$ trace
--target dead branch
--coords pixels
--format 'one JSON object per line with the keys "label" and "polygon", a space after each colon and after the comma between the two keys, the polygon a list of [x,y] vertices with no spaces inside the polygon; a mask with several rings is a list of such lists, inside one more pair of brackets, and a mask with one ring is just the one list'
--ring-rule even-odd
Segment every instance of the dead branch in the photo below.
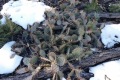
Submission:
{"label": "dead branch", "polygon": [[120,48],[115,48],[108,50],[104,50],[104,51],[100,53],[96,53],[90,56],[85,59],[84,59],[81,61],[76,63],[79,63],[79,67],[83,68],[87,68],[95,65],[103,62],[112,60],[117,59],[119,59],[120,57]]}
{"label": "dead branch", "polygon": [[32,75],[31,74],[30,72],[28,73],[22,74],[13,76],[5,77],[4,77],[1,79],[0,80],[22,80],[28,76]]}
{"label": "dead branch", "polygon": [[[120,48],[111,48],[113,49],[105,50],[99,53],[95,53],[90,56],[86,58],[81,60],[82,61],[78,61],[70,62],[77,68],[84,68],[82,69],[88,68],[92,66],[96,65],[100,63],[102,63],[106,61],[109,61],[115,59],[119,59],[120,57]],[[24,74],[15,76],[11,76],[7,78],[1,79],[0,80],[22,80],[27,77],[30,76],[30,73],[28,73]],[[35,80],[39,79],[38,78],[42,79],[46,79],[52,77],[52,74],[50,73],[48,73],[43,70],[41,70],[37,76]],[[67,65],[69,64],[65,64],[64,66],[60,67],[60,70],[63,71],[63,72],[68,70],[69,69],[71,68]],[[84,77],[90,76],[92,74],[84,73],[84,76],[83,73],[79,74],[82,75]]]}
{"label": "dead branch", "polygon": [[[106,61],[114,60],[115,59],[119,59],[120,57],[120,48],[113,48],[111,49],[102,51],[102,52],[92,54],[92,55],[86,58],[81,60],[82,61],[75,61],[71,63],[77,68],[81,68],[85,69],[98,64],[101,63],[105,62]],[[52,74],[49,73],[45,74],[47,73],[43,71],[39,73],[38,77],[42,79],[48,77],[46,78],[52,77]],[[63,65],[65,66],[60,67],[60,69],[63,73],[64,72],[70,69],[70,66],[69,68],[68,64]],[[88,73],[84,73],[84,72],[80,74],[81,76],[86,78],[90,78],[91,75],[92,77],[92,75]]]}
{"label": "dead branch", "polygon": [[[116,19],[120,18],[120,13],[98,13],[99,17],[102,18],[116,18]],[[90,13],[89,15],[88,13],[88,17],[94,17],[94,13]]]}

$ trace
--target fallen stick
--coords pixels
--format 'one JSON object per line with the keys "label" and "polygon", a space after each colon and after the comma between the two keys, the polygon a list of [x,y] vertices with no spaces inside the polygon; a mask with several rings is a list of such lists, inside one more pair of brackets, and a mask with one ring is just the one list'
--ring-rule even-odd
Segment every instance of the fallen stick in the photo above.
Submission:
{"label": "fallen stick", "polygon": [[[119,59],[120,57],[120,48],[113,48],[111,49],[102,51],[102,52],[97,53],[93,54],[90,56],[86,58],[81,60],[82,61],[75,61],[71,64],[73,65],[77,68],[81,68],[85,69],[98,64],[101,63],[106,62],[104,61],[109,61],[115,59]],[[60,67],[60,70],[63,72],[68,70],[69,69],[71,68],[67,65],[69,64],[65,64],[64,66]],[[40,72],[38,76],[40,77],[38,78],[42,78],[41,79],[45,77],[45,76],[49,77],[52,77],[52,74],[51,76],[48,72],[48,74],[45,75],[45,71],[44,73],[44,77],[42,74],[43,72]],[[93,75],[86,73],[82,73],[80,74],[81,76],[86,78],[87,76],[87,78]],[[49,74],[49,76],[47,75]]]}
{"label": "fallen stick", "polygon": [[32,73],[26,73],[24,74],[17,75],[6,77],[4,77],[1,79],[0,80],[22,80],[28,76],[32,75],[30,74]]}
{"label": "fallen stick", "polygon": [[[86,58],[81,60],[82,61],[75,61],[70,63],[76,67],[76,68],[80,68],[85,69],[98,64],[101,63],[105,62],[106,61],[110,61],[114,59],[119,59],[120,57],[120,48],[113,48],[108,50],[104,50],[101,52],[92,54],[92,55]],[[52,74],[44,71],[45,70],[41,70],[34,80],[37,80],[38,78],[42,79],[46,79],[52,77]],[[27,74],[22,74],[22,76],[20,75],[13,76],[1,79],[0,80],[21,80],[26,77],[30,76],[30,73],[25,73]],[[68,64],[63,65],[65,66],[60,67],[60,70],[63,72],[69,70],[70,68]],[[82,73],[80,74],[81,76],[87,78],[85,77],[90,77],[91,74],[87,73]],[[28,76],[23,76],[26,75]]]}
{"label": "fallen stick", "polygon": [[104,50],[104,51],[100,53],[96,53],[90,56],[85,59],[84,59],[81,61],[76,63],[79,63],[78,66],[79,64],[79,67],[83,68],[87,68],[98,64],[101,63],[112,60],[119,59],[120,57],[120,48],[112,48],[114,49]]}
{"label": "fallen stick", "polygon": [[[100,18],[116,18],[116,19],[120,18],[120,13],[97,13]],[[90,13],[89,12],[88,17],[94,17],[94,14],[96,13]]]}

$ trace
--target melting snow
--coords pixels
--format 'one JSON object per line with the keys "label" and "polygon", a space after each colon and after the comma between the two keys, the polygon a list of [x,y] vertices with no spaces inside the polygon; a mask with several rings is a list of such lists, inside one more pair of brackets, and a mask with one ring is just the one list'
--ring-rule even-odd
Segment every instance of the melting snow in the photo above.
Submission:
{"label": "melting snow", "polygon": [[94,74],[94,77],[90,78],[90,80],[120,80],[120,60],[115,60],[117,61],[112,61],[106,62],[102,64],[98,65],[94,67],[90,67],[90,71],[88,71]]}
{"label": "melting snow", "polygon": [[7,43],[0,49],[0,74],[5,74],[12,73],[19,65],[22,59],[22,57],[20,56],[16,55],[12,58],[10,57],[14,54],[16,54],[12,51],[11,50],[11,46],[16,42],[12,41]]}
{"label": "melting snow", "polygon": [[105,27],[100,31],[102,32],[101,35],[101,39],[103,43],[105,46],[105,47],[110,48],[114,46],[114,44],[119,43],[120,41],[120,24],[108,24],[110,25],[105,25]]}
{"label": "melting snow", "polygon": [[40,22],[44,20],[45,18],[44,12],[47,10],[49,10],[52,8],[48,6],[41,2],[32,1],[22,0],[16,1],[10,0],[9,2],[3,5],[3,10],[2,8],[1,13],[3,16],[7,16],[9,19],[13,20],[11,21],[21,26],[25,29],[27,29],[27,25],[30,24],[28,25],[33,25],[34,22]]}
{"label": "melting snow", "polygon": [[[120,60],[114,60],[116,61],[112,61],[106,62],[102,64],[92,67],[90,67],[90,71],[88,71],[94,74],[94,77],[90,78],[90,80],[120,80]],[[109,48],[113,47],[114,45],[115,44],[120,42],[120,24],[106,24],[105,27],[100,31],[102,32],[101,35],[101,39],[104,45],[104,47]]]}
{"label": "melting snow", "polygon": [[4,25],[6,22],[6,20],[4,16],[3,17],[0,21],[0,25]]}
{"label": "melting snow", "polygon": [[[24,0],[17,0],[19,1],[10,0],[9,2],[3,5],[3,8],[0,13],[1,14],[3,15],[3,18],[0,20],[1,24],[5,24],[6,20],[5,17],[8,17],[6,18],[13,20],[11,21],[21,26],[25,29],[27,29],[27,25],[30,24],[28,25],[33,25],[34,22],[40,22],[44,20],[45,19],[44,15],[45,17],[44,12],[47,10],[51,10],[51,7],[48,6],[41,2],[32,1]],[[15,53],[11,51],[11,46],[16,42],[12,41],[7,43],[0,49],[0,74],[5,74],[12,73],[19,65],[22,59],[23,58],[17,55],[15,55],[12,59],[11,56],[12,54],[16,54]]]}
{"label": "melting snow", "polygon": [[[3,25],[5,22],[5,16],[6,16],[10,19],[15,23],[21,26],[25,29],[27,29],[27,25],[33,25],[34,22],[40,22],[44,20],[45,18],[44,12],[47,10],[51,9],[52,8],[48,6],[41,2],[39,2],[23,0],[16,1],[10,0],[9,2],[4,5],[2,11],[1,9],[1,13],[4,17],[0,20]],[[90,78],[90,80],[120,80],[120,60],[115,60],[117,61],[112,61],[101,64],[94,67],[90,67],[90,72],[93,73],[94,73],[94,77]],[[0,74],[4,74],[11,73],[18,67],[22,59],[23,58],[15,54],[14,58],[10,58],[11,55],[16,53],[11,51],[11,45],[12,45],[16,42],[12,41],[7,43],[0,49]],[[120,41],[120,24],[112,24],[108,25],[104,25],[106,26],[101,30],[101,39],[106,48],[110,48],[114,46],[114,44],[119,43]],[[63,80],[65,80],[64,78]]]}
{"label": "melting snow", "polygon": [[[62,80],[66,80],[63,76]],[[50,78],[46,80],[52,80]]]}

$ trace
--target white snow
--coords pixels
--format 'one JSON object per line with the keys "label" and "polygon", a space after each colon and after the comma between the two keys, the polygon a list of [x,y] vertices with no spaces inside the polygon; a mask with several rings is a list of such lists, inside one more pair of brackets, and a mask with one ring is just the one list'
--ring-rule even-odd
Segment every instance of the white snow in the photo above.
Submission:
{"label": "white snow", "polygon": [[[63,76],[62,80],[66,80]],[[47,80],[51,80],[49,77]]]}
{"label": "white snow", "polygon": [[[0,21],[1,23],[0,25],[2,25],[6,23],[6,21],[5,17],[8,17],[6,18],[13,20],[11,21],[21,26],[25,29],[27,29],[27,25],[33,25],[33,23],[37,22],[39,23],[44,20],[45,20],[45,17],[44,12],[47,10],[51,10],[52,8],[48,6],[41,2],[37,2],[37,0],[35,1],[31,0],[33,1],[23,0],[17,0],[19,1],[10,0],[9,2],[3,5],[3,8],[0,13],[1,15],[2,13],[3,17]],[[16,54],[15,53],[11,51],[11,46],[16,42],[12,41],[7,43],[0,49],[0,74],[6,74],[14,72],[14,71],[19,65],[22,59],[22,57],[17,55],[16,55],[12,58],[10,57],[14,54]]]}
{"label": "white snow", "polygon": [[1,20],[0,21],[0,25],[4,25],[6,22],[6,20],[4,16],[3,16]]}
{"label": "white snow", "polygon": [[114,46],[114,44],[119,43],[120,41],[120,24],[109,24],[105,25],[105,27],[101,30],[102,34],[101,32],[101,38],[102,42],[106,48],[110,48]]}
{"label": "white snow", "polygon": [[[116,60],[116,61],[105,62],[105,63],[92,67],[90,67],[90,71],[88,71],[94,74],[94,77],[90,78],[90,80],[119,80],[120,80],[120,60]],[[105,77],[106,76],[108,77]],[[105,79],[105,78],[106,78],[107,79]]]}
{"label": "white snow", "polygon": [[[48,6],[41,2],[33,1],[24,0],[20,0],[16,1],[10,0],[8,3],[4,4],[3,8],[0,13],[4,16],[1,20],[0,20],[3,25],[5,22],[5,16],[6,16],[10,19],[15,23],[21,26],[25,29],[27,29],[27,25],[33,25],[34,22],[40,22],[46,19],[45,18],[44,12],[51,9],[52,8]],[[116,60],[116,61],[105,62],[105,63],[92,67],[90,67],[90,72],[94,74],[94,77],[90,78],[90,80],[116,80],[120,80],[120,60]],[[10,58],[12,54],[16,54],[15,53],[11,51],[11,46],[16,42],[12,41],[7,43],[0,49],[0,74],[5,74],[14,72],[14,71],[19,65],[23,57],[16,55],[12,58]],[[104,45],[104,47],[110,48],[114,46],[114,44],[119,43],[120,41],[120,24],[106,24],[104,28],[101,31],[101,38],[102,42]],[[64,77],[63,80],[66,80]],[[105,78],[106,75],[106,79]]]}
{"label": "white snow", "polygon": [[[100,64],[96,66],[88,68],[91,69],[88,71],[94,74],[94,77],[90,78],[90,80],[120,80],[120,60],[114,60],[116,61],[111,61]],[[109,48],[113,47],[115,43],[116,44],[120,42],[120,24],[106,24],[105,26],[101,31],[101,38],[102,42],[104,45],[104,47]]]}
{"label": "white snow", "polygon": [[1,10],[1,14],[4,16],[6,16],[10,19],[12,19],[12,23],[13,22],[21,26],[25,29],[27,29],[27,25],[30,24],[28,25],[33,25],[34,22],[41,22],[46,19],[45,18],[44,12],[47,10],[51,10],[52,8],[48,6],[41,2],[32,1],[24,0],[20,0],[16,1],[10,0],[9,2],[3,5],[3,9]]}
{"label": "white snow", "polygon": [[[11,51],[11,47],[15,42],[16,41],[12,41],[7,43],[0,49],[0,74],[5,74],[12,73],[19,65],[22,59],[22,57],[15,54],[15,52]],[[13,58],[11,57],[14,53],[15,55]]]}

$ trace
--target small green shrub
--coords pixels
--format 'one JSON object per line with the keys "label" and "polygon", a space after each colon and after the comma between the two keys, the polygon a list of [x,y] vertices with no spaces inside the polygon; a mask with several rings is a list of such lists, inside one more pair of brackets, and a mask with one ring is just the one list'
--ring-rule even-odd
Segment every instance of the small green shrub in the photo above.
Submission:
{"label": "small green shrub", "polygon": [[6,19],[6,24],[1,26],[0,27],[0,47],[2,47],[5,43],[5,42],[9,41],[12,37],[14,35],[21,31],[23,29],[21,27],[15,24],[8,19]]}
{"label": "small green shrub", "polygon": [[120,1],[119,3],[113,4],[111,4],[109,8],[108,8],[110,12],[120,12]]}
{"label": "small green shrub", "polygon": [[92,2],[87,4],[85,10],[85,11],[90,12],[95,11],[96,12],[100,11],[100,8],[98,4],[98,0],[93,0]]}

